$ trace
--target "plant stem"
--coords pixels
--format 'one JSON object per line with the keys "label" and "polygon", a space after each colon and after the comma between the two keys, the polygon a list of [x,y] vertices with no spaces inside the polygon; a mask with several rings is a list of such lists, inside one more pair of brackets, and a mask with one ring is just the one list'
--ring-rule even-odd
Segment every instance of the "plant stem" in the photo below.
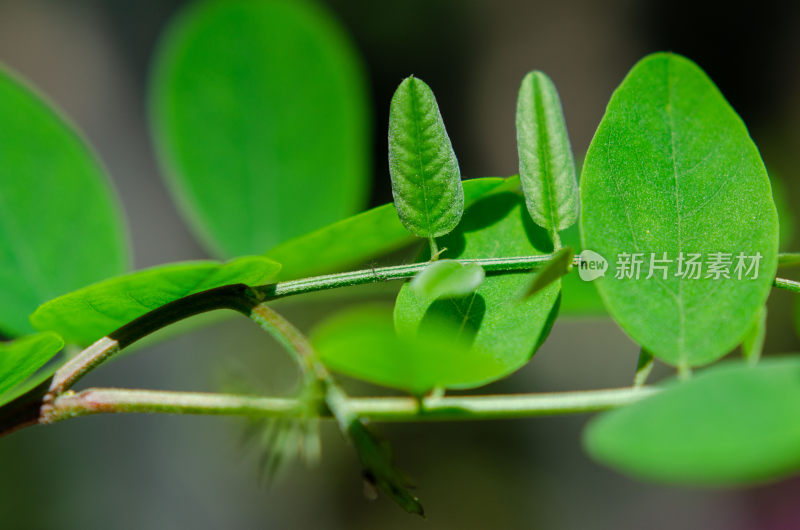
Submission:
{"label": "plant stem", "polygon": [[800,294],[800,282],[795,281],[777,277],[772,284],[776,287],[791,291],[795,293]]}
{"label": "plant stem", "polygon": [[[659,389],[652,387],[640,387],[569,392],[497,395],[432,397],[423,398],[424,407],[420,408],[417,399],[412,397],[341,397],[348,412],[355,416],[374,421],[391,422],[507,419],[599,411],[631,403],[656,393]],[[304,404],[296,399],[207,393],[117,389],[111,388],[91,388],[77,393],[69,392],[56,398],[43,423],[49,423],[80,416],[104,413],[152,413],[226,415],[257,417],[280,417],[294,415]],[[318,410],[321,417],[332,418],[331,413],[326,406]]]}

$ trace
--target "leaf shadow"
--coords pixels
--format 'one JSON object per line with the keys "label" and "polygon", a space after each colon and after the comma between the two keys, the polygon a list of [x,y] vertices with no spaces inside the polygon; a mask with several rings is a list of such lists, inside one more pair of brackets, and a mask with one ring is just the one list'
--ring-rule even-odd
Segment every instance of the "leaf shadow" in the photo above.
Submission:
{"label": "leaf shadow", "polygon": [[484,297],[476,292],[463,297],[437,300],[428,307],[420,323],[420,330],[429,327],[437,329],[441,327],[442,322],[446,322],[459,329],[458,339],[470,345],[473,343],[486,312],[486,303]]}

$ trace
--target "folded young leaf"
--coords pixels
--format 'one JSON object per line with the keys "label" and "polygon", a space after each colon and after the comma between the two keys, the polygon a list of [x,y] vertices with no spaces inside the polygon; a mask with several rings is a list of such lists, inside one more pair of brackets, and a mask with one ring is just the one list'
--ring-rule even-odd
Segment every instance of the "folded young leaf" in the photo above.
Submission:
{"label": "folded young leaf", "polygon": [[661,53],[646,57],[635,66],[615,92],[588,151],[581,181],[581,226],[584,248],[598,252],[610,263],[606,275],[594,281],[610,313],[633,339],[666,363],[687,367],[712,362],[735,348],[767,299],[777,267],[778,223],[767,174],[758,151],[741,120],[706,75],[694,63],[677,55]]}
{"label": "folded young leaf", "polygon": [[448,259],[432,262],[421,271],[411,280],[410,285],[416,296],[423,300],[433,301],[444,298],[454,298],[470,294],[483,282],[485,275],[483,268],[476,264],[464,264]]}
{"label": "folded young leaf", "polygon": [[74,289],[125,271],[129,263],[129,245],[120,207],[102,165],[75,128],[37,94],[14,76],[0,68],[0,294],[0,333],[6,336],[19,336],[33,331],[27,317],[40,303]]}
{"label": "folded young leaf", "polygon": [[590,422],[584,434],[584,445],[589,454],[599,461],[623,472],[646,480],[695,485],[740,485],[786,476],[800,469],[800,382],[800,357],[792,357],[763,360],[758,366],[750,366],[742,362],[730,362],[708,369],[686,382],[672,383],[662,391],[639,402],[605,413]]}
{"label": "folded young leaf", "polygon": [[[483,354],[496,359],[495,371],[484,371],[480,383],[486,383],[514,372],[528,361],[548,334],[557,311],[560,287],[556,281],[524,301],[519,299],[529,282],[529,272],[490,274],[472,294],[459,298],[435,301],[419,297],[408,282],[402,287],[396,301],[394,316],[397,333],[405,338],[424,331],[429,322],[447,321],[457,328],[464,339],[471,341],[474,361],[480,361]],[[552,243],[546,231],[533,223],[525,209],[523,198],[513,193],[500,193],[482,199],[468,209],[461,224],[453,233],[440,240],[444,257],[456,259],[541,255],[552,251]],[[428,260],[428,254],[422,253],[420,261]]]}
{"label": "folded young leaf", "polygon": [[574,252],[571,247],[565,247],[558,251],[551,260],[546,263],[537,271],[532,274],[532,279],[525,291],[524,298],[532,296],[559,279],[569,273],[573,266]]}
{"label": "folded young leaf", "polygon": [[418,498],[408,490],[412,487],[406,477],[398,470],[394,464],[390,446],[371,432],[368,428],[360,419],[356,418],[351,421],[347,427],[346,432],[357,453],[363,469],[364,479],[368,487],[377,488],[385,494],[394,502],[406,511],[424,517],[424,509]]}
{"label": "folded young leaf", "polygon": [[[385,204],[285,242],[270,250],[265,255],[283,264],[278,280],[287,280],[340,271],[412,243],[416,240],[400,222],[393,204]],[[488,194],[518,188],[519,182],[518,177],[501,178],[497,177],[484,177],[463,181],[465,206]]]}
{"label": "folded young leaf", "polygon": [[191,294],[225,285],[240,283],[250,285],[264,284],[274,279],[280,269],[280,264],[266,257],[241,257],[226,263],[211,261],[198,261],[177,263],[155,267],[113,278],[94,284],[52,300],[39,307],[29,318],[37,329],[58,331],[68,342],[86,346],[144,314],[165,304]]}
{"label": "folded young leaf", "polygon": [[640,387],[645,384],[654,366],[654,356],[649,352],[643,348],[642,348],[638,359],[633,384],[634,387]]}
{"label": "folded young leaf", "polygon": [[9,391],[32,375],[63,348],[64,342],[60,336],[52,332],[45,332],[19,338],[10,342],[0,342],[0,406],[17,397]]}
{"label": "folded young leaf", "polygon": [[465,205],[458,163],[432,91],[423,81],[412,76],[405,79],[397,89],[391,101],[389,129],[389,164],[394,200],[400,222],[414,235],[425,238],[434,238],[444,235],[453,230],[460,220]]}
{"label": "folded young leaf", "polygon": [[528,210],[534,221],[551,233],[557,242],[558,231],[566,229],[577,221],[579,204],[575,164],[559,96],[555,86],[547,75],[539,71],[532,71],[524,77],[519,91],[516,120],[519,170]]}
{"label": "folded young leaf", "polygon": [[174,20],[159,46],[151,81],[150,113],[154,140],[167,181],[181,209],[202,242],[219,257],[259,254],[281,242],[319,228],[361,210],[366,202],[370,180],[369,100],[363,68],[356,50],[336,20],[316,2],[227,0],[220,2],[194,2]]}
{"label": "folded young leaf", "polygon": [[398,336],[395,331],[391,308],[386,306],[367,305],[346,310],[321,323],[312,333],[311,339],[322,360],[330,369],[373,383],[406,391],[419,397],[435,388],[460,388],[481,385],[503,368],[492,355],[470,347],[469,343],[451,323],[434,319],[415,336]]}

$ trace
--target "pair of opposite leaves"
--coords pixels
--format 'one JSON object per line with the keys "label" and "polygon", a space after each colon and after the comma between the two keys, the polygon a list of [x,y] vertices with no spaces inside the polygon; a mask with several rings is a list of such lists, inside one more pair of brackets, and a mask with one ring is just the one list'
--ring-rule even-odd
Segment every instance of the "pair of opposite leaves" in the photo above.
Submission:
{"label": "pair of opposite leaves", "polygon": [[[596,284],[611,314],[632,338],[665,362],[695,367],[715,360],[734,348],[757,319],[767,297],[777,265],[777,218],[764,165],[742,122],[705,74],[689,60],[670,54],[654,54],[636,65],[614,94],[588,152],[582,175],[581,227],[583,245],[612,260],[621,253],[739,252],[762,256],[758,278],[750,280],[724,279],[685,280],[671,275],[668,279],[615,280],[612,272]],[[453,229],[461,217],[458,167],[429,87],[411,77],[402,84],[391,104],[394,118],[390,130],[390,165],[397,211],[407,228],[420,237],[435,237]],[[577,201],[572,157],[555,88],[543,74],[533,72],[523,81],[518,106],[518,142],[521,180],[530,216],[554,238],[577,218]],[[472,294],[458,300],[418,301],[409,286],[402,288],[394,314],[399,334],[413,335],[422,320],[441,312],[456,320],[459,333],[472,326],[478,329],[473,348],[484,348],[476,359],[490,359],[505,369],[485,368],[483,383],[522,366],[542,336],[555,298],[537,301],[542,311],[516,320],[513,310],[517,295],[509,285],[495,298],[487,298],[481,291],[518,275],[493,276]],[[420,381],[374,357],[375,348],[347,353],[345,335],[357,333],[357,318],[347,315],[323,328],[326,340],[336,344],[336,353],[326,356],[334,367],[358,376],[409,390]],[[468,213],[463,224],[442,246],[458,249],[446,256],[457,258],[527,255],[547,252],[546,243],[535,248],[513,248],[514,242],[527,239],[522,225],[502,236],[490,222],[476,231]],[[462,356],[440,379],[439,385],[461,387],[477,384],[472,356]],[[399,357],[393,364],[414,363],[413,372],[429,374],[425,384],[434,384],[434,365],[445,361],[424,354],[428,361]],[[513,343],[519,326],[532,331],[517,349]],[[493,316],[510,324],[503,333],[492,334]],[[477,204],[473,218],[488,217]],[[341,341],[331,331],[344,324]],[[367,369],[371,362],[378,362],[383,368]],[[484,245],[469,243],[482,236]],[[459,358],[452,351],[446,358]]]}
{"label": "pair of opposite leaves", "polygon": [[[393,316],[387,308],[365,307],[346,311],[318,327],[313,339],[325,362],[337,371],[420,395],[434,388],[467,388],[481,385],[511,373],[526,363],[547,334],[555,317],[559,293],[558,282],[546,286],[533,296],[521,299],[529,279],[526,274],[510,274],[485,278],[480,266],[433,262],[399,292]],[[524,79],[517,108],[521,166],[520,178],[532,216],[540,226],[533,224],[518,195],[512,192],[496,193],[471,207],[462,221],[464,203],[460,169],[431,88],[414,76],[402,81],[391,102],[389,134],[389,162],[395,206],[402,224],[414,235],[432,240],[439,237],[445,257],[460,259],[542,255],[554,249],[547,232],[566,228],[577,219],[577,190],[571,151],[556,90],[545,74],[533,72]],[[558,191],[546,188],[552,184],[559,187]]]}

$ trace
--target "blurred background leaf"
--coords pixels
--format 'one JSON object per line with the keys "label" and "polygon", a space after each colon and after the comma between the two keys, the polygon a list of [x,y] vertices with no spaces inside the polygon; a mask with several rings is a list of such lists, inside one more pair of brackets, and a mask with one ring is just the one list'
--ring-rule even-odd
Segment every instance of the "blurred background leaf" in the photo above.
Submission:
{"label": "blurred background leaf", "polygon": [[357,53],[337,22],[321,7],[309,2],[229,0],[194,3],[177,17],[163,38],[155,61],[151,89],[152,130],[167,181],[187,220],[206,247],[215,255],[226,257],[267,252],[272,246],[357,212],[365,206],[369,191],[369,108],[363,68]]}
{"label": "blurred background leaf", "polygon": [[34,331],[27,317],[41,303],[69,291],[124,271],[129,265],[129,246],[122,210],[100,162],[76,129],[37,94],[7,70],[0,68],[0,291],[2,295],[0,306],[0,334],[15,336]]}
{"label": "blurred background leaf", "polygon": [[685,383],[672,383],[662,392],[639,402],[604,414],[591,421],[585,433],[585,447],[597,460],[639,478],[691,485],[732,485],[752,483],[787,475],[800,469],[800,424],[796,421],[800,413],[800,358],[794,356],[777,359],[762,360],[756,367],[736,361],[713,367]]}

